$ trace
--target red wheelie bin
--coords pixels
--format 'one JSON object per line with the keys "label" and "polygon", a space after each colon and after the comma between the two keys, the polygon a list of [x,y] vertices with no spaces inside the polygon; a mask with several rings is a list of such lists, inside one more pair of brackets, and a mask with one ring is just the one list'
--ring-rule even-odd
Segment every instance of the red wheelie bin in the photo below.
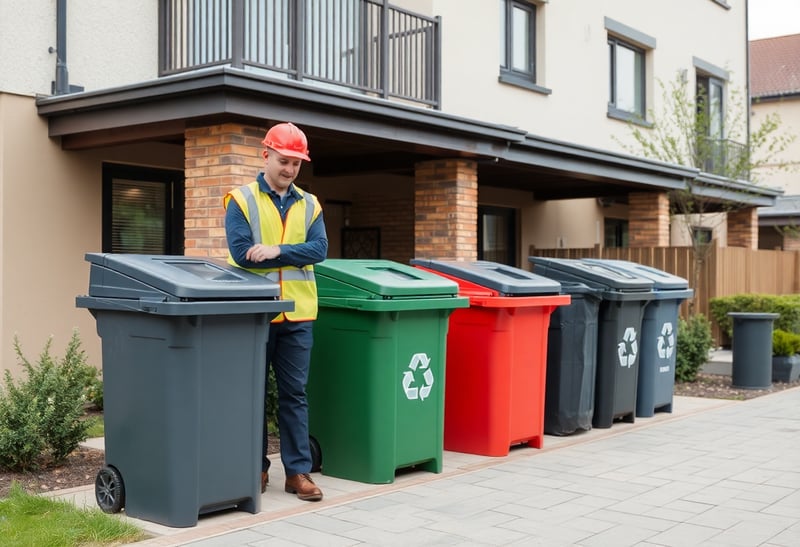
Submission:
{"label": "red wheelie bin", "polygon": [[560,294],[560,283],[521,269],[486,261],[465,262],[413,259],[410,264],[455,281],[459,287],[459,296],[469,297],[470,307],[455,310],[450,318],[447,340],[447,375],[445,383],[444,450],[492,456],[507,456],[512,445],[525,444],[537,448],[543,447],[544,401],[546,373],[547,339],[550,315],[559,306],[570,304],[571,296]]}

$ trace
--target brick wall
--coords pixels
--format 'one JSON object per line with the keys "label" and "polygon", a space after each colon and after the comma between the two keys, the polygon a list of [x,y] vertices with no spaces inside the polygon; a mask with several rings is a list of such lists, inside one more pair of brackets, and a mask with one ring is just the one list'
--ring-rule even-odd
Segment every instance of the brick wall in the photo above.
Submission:
{"label": "brick wall", "polygon": [[420,163],[416,165],[415,176],[415,221],[414,225],[415,245],[415,256],[436,259],[467,260],[477,260],[477,214],[478,198],[477,165],[474,161],[460,160],[440,160]]}
{"label": "brick wall", "polygon": [[357,195],[353,202],[350,214],[350,227],[376,227],[380,229],[380,258],[408,264],[409,260],[414,257],[414,227],[410,221],[414,216],[414,205],[413,198],[388,197],[374,194],[366,195]]}
{"label": "brick wall", "polygon": [[664,192],[633,192],[628,195],[629,201],[629,247],[666,247],[670,245],[669,232],[670,216],[668,195]]}
{"label": "brick wall", "polygon": [[185,129],[185,256],[227,257],[227,251],[224,226],[224,212],[221,199],[230,189],[250,182],[263,167],[263,159],[261,154],[264,129],[232,123],[195,128]]}
{"label": "brick wall", "polygon": [[727,246],[732,247],[743,247],[751,249],[758,249],[758,220],[756,208],[751,207],[727,213]]}
{"label": "brick wall", "polygon": [[800,236],[796,235],[793,233],[785,233],[783,240],[783,251],[800,251]]}

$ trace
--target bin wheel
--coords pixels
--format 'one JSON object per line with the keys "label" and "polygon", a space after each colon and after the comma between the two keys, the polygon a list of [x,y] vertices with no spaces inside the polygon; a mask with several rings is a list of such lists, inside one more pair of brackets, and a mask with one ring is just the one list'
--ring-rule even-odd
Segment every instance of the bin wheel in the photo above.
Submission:
{"label": "bin wheel", "polygon": [[319,472],[322,467],[322,452],[319,443],[315,437],[309,435],[309,441],[311,457],[311,472]]}
{"label": "bin wheel", "polygon": [[124,501],[125,493],[123,480],[118,470],[111,466],[104,466],[98,473],[95,482],[95,492],[97,504],[104,513],[119,513],[124,506]]}

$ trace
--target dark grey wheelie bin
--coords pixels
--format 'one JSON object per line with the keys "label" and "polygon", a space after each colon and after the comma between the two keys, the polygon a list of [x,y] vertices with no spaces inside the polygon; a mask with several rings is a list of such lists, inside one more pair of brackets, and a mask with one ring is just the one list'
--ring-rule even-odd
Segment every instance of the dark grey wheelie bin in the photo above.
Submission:
{"label": "dark grey wheelie bin", "polygon": [[653,300],[646,306],[642,324],[642,345],[640,359],[637,392],[636,417],[652,417],[656,411],[672,412],[675,374],[677,331],[680,305],[685,300],[692,297],[694,292],[689,286],[687,280],[659,269],[633,262],[620,260],[598,260],[603,264],[652,280],[654,284]]}
{"label": "dark grey wheelie bin", "polygon": [[95,318],[102,345],[102,367],[104,388],[105,466],[99,471],[95,485],[97,503],[104,512],[115,513],[123,509],[130,516],[173,527],[195,526],[200,514],[234,508],[254,513],[260,512],[260,468],[264,399],[266,346],[270,322],[279,312],[293,310],[294,302],[279,299],[279,286],[265,278],[211,259],[176,256],[89,253],[85,259],[91,263],[89,295],[76,297],[76,307],[88,309]]}
{"label": "dark grey wheelie bin", "polygon": [[592,425],[596,428],[608,428],[618,419],[632,423],[635,419],[636,396],[639,364],[639,348],[644,310],[653,295],[653,281],[583,259],[562,259],[530,256],[529,260],[533,265],[533,272],[560,281],[579,282],[601,290],[602,297],[598,314],[598,340],[596,366],[595,399]]}
{"label": "dark grey wheelie bin", "polygon": [[548,331],[544,429],[545,433],[559,436],[571,434],[579,430],[587,431],[591,429],[594,409],[599,305],[602,299],[600,290],[591,288],[582,283],[563,281],[561,285],[561,293],[571,295],[570,305],[557,307],[551,315]]}
{"label": "dark grey wheelie bin", "polygon": [[732,386],[745,389],[764,389],[772,386],[772,348],[773,322],[781,316],[777,313],[739,312],[731,312],[727,314],[733,321],[732,340]]}

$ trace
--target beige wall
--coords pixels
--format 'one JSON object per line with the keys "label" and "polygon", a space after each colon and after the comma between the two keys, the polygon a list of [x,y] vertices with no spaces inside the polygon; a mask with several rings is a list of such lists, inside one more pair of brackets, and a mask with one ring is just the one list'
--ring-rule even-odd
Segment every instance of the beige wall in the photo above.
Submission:
{"label": "beige wall", "polygon": [[672,217],[670,225],[670,246],[692,246],[691,239],[692,227],[702,227],[712,229],[712,238],[718,247],[727,247],[727,214],[719,214],[707,213],[700,215],[677,215]]}
{"label": "beige wall", "polygon": [[[84,87],[88,91],[157,78],[157,29],[158,1],[136,2],[121,0],[81,0],[67,2],[67,67],[70,84]],[[51,94],[51,82],[55,79],[57,55],[47,50],[56,46],[56,0],[27,0],[23,2],[11,1],[0,2],[0,74],[0,91],[26,95]]]}
{"label": "beige wall", "polygon": [[[759,184],[783,189],[786,195],[800,195],[800,98],[794,98],[757,103],[752,106],[752,116],[751,121],[753,130],[757,130],[769,114],[777,114],[780,118],[780,128],[778,133],[794,137],[794,141],[772,162],[755,173]],[[776,168],[778,163],[787,163],[787,168]],[[761,157],[755,161],[764,161]]]}
{"label": "beige wall", "polygon": [[[710,0],[679,0],[668,3],[643,2],[639,0],[561,0],[539,4],[537,25],[538,84],[551,90],[549,95],[499,83],[499,2],[470,2],[468,11],[460,0],[407,1],[397,4],[424,10],[430,3],[430,15],[441,15],[445,34],[442,56],[442,111],[521,128],[535,135],[625,153],[633,143],[627,123],[607,117],[609,63],[606,42],[608,34],[605,25],[605,16],[656,39],[656,47],[647,56],[647,109],[663,113],[663,97],[659,82],[669,86],[680,70],[686,70],[689,96],[694,95],[696,59],[728,72],[729,108],[745,112],[746,52],[745,0],[729,0],[729,10]],[[627,218],[627,207],[617,205],[611,210],[599,206],[594,199],[532,203],[519,208],[522,221],[520,244],[522,258],[528,251],[528,245],[544,248],[559,247],[590,247],[604,242],[603,217]],[[730,130],[742,140],[746,132],[746,116],[730,117],[739,124]]]}
{"label": "beige wall", "polygon": [[102,161],[183,169],[183,148],[179,146],[143,145],[79,152],[62,151],[57,140],[48,138],[46,120],[38,116],[33,98],[4,94],[0,95],[0,237],[3,251],[0,260],[0,331],[2,338],[0,369],[10,369],[15,375],[19,370],[13,347],[14,334],[18,335],[26,357],[35,360],[49,337],[53,337],[52,354],[61,356],[74,328],[78,329],[84,346],[93,364],[100,366],[99,342],[95,330],[95,322],[88,310],[75,308],[75,296],[87,293],[89,268],[84,259],[85,252],[99,252],[101,248]]}
{"label": "beige wall", "polygon": [[443,111],[522,128],[533,134],[606,149],[625,151],[620,145],[612,141],[613,136],[629,141],[627,123],[607,118],[609,67],[604,16],[656,39],[656,47],[648,57],[648,107],[658,107],[661,97],[655,81],[672,82],[678,70],[687,69],[689,89],[694,90],[694,57],[730,72],[730,85],[743,90],[746,79],[745,0],[729,0],[730,10],[710,0],[678,0],[666,3],[635,0],[560,0],[544,4],[539,8],[540,54],[539,84],[552,90],[549,96],[499,82],[499,9],[496,1],[469,2],[469,9],[464,9],[464,0],[432,0],[432,15],[441,15],[445,32],[442,55]]}

